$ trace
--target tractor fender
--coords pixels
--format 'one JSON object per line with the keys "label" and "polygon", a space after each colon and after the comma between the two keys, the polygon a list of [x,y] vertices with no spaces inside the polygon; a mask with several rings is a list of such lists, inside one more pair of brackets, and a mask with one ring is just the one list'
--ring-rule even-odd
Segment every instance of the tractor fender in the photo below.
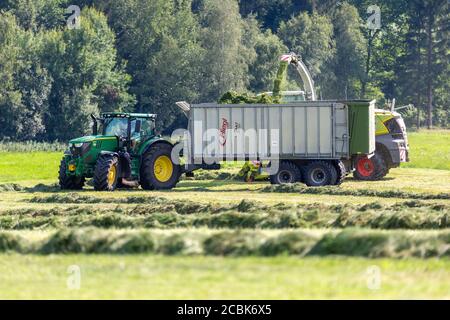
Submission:
{"label": "tractor fender", "polygon": [[149,142],[140,150],[139,155],[139,166],[141,169],[143,162],[143,158],[144,156],[153,146],[158,145],[167,145],[171,147],[175,146],[170,142],[167,140],[160,137],[157,138],[153,139]]}
{"label": "tractor fender", "polygon": [[156,138],[151,140],[139,153],[140,158],[141,157],[145,154],[154,146],[158,144],[164,144],[169,146],[171,147],[175,146],[172,143],[165,139],[160,137],[161,138]]}

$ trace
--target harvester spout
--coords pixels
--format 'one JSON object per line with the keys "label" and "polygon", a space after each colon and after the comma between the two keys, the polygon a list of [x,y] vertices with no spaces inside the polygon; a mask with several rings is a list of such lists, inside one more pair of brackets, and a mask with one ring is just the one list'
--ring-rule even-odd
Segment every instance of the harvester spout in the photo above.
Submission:
{"label": "harvester spout", "polygon": [[303,82],[307,100],[316,101],[317,98],[314,86],[314,82],[310,73],[308,69],[301,59],[294,53],[290,53],[281,57],[281,61],[285,61],[295,66]]}

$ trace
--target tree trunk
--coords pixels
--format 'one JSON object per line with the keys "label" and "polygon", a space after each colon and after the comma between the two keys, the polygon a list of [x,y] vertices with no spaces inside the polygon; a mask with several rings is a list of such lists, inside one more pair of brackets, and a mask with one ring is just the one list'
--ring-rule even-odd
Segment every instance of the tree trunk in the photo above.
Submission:
{"label": "tree trunk", "polygon": [[428,129],[431,129],[433,125],[432,113],[433,109],[433,78],[432,65],[433,43],[433,34],[432,34],[434,22],[434,17],[432,8],[428,8],[428,13],[427,36],[428,43],[427,54],[427,123]]}
{"label": "tree trunk", "polygon": [[372,31],[369,32],[368,46],[367,51],[366,67],[365,74],[365,79],[363,79],[361,87],[361,98],[365,98],[367,86],[367,81],[368,83],[369,79],[371,68],[372,48],[373,42],[379,31],[380,30],[375,30],[372,35]]}
{"label": "tree trunk", "polygon": [[371,34],[370,33],[368,43],[368,47],[366,63],[366,69],[365,78],[362,83],[361,90],[361,98],[365,98],[366,92],[367,83],[369,78],[370,66],[372,50],[372,44],[373,38]]}
{"label": "tree trunk", "polygon": [[417,124],[417,129],[420,129],[421,124],[420,120],[421,96],[422,89],[421,82],[419,79],[421,79],[422,75],[422,65],[421,61],[422,57],[421,54],[421,34],[422,24],[420,23],[419,29],[417,33],[417,74],[416,79],[417,79],[416,83],[417,85],[416,90],[417,94],[416,99],[416,103],[415,103],[417,111],[417,119],[416,126]]}

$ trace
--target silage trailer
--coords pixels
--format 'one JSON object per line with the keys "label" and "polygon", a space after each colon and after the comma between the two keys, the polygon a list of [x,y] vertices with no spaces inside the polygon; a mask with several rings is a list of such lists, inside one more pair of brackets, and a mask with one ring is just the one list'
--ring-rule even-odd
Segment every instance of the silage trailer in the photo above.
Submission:
{"label": "silage trailer", "polygon": [[309,186],[339,185],[347,173],[352,171],[356,160],[363,155],[372,156],[375,151],[375,101],[363,100],[353,100],[351,101],[308,101],[286,104],[219,104],[215,103],[191,104],[184,102],[176,103],[188,117],[188,128],[185,140],[184,155],[186,162],[182,171],[188,173],[200,168],[207,169],[217,169],[217,165],[224,161],[255,160],[269,162],[270,180],[273,184],[304,182]]}

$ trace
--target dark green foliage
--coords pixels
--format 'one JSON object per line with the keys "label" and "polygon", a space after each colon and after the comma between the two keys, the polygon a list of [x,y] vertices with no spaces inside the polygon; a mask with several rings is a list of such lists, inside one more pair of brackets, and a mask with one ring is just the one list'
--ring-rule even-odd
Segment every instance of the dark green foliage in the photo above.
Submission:
{"label": "dark green foliage", "polygon": [[[0,37],[0,45],[3,49],[0,54],[0,73],[3,83],[0,94],[0,139],[25,140],[33,139],[66,140],[75,136],[82,135],[89,131],[89,113],[97,113],[101,110],[118,110],[128,108],[133,102],[133,97],[127,93],[130,77],[124,73],[124,67],[116,60],[115,37],[108,25],[106,18],[103,14],[92,9],[86,9],[82,11],[83,20],[80,29],[70,30],[62,27],[61,21],[65,21],[64,11],[66,7],[63,1],[55,2],[41,0],[36,3],[28,1],[21,1],[8,5],[9,11],[0,13],[0,24],[3,31]],[[53,21],[48,15],[59,18]]]}
{"label": "dark green foliage", "polygon": [[[186,120],[173,103],[182,100],[193,102],[217,101],[223,93],[230,90],[257,93],[271,90],[275,79],[277,86],[282,82],[276,75],[280,55],[292,51],[298,53],[311,71],[319,97],[323,99],[354,98],[377,98],[382,108],[388,99],[396,98],[398,107],[413,103],[417,109],[403,112],[409,125],[448,127],[450,118],[448,107],[450,84],[448,76],[450,63],[448,49],[449,29],[447,0],[431,1],[381,0],[377,2],[382,12],[382,28],[375,34],[365,26],[368,7],[374,3],[368,0],[328,1],[259,0],[255,1],[219,0],[155,0],[151,1],[135,0],[106,1],[102,0],[16,0],[0,1],[0,48],[0,76],[2,83],[0,90],[0,140],[64,140],[89,132],[89,112],[125,110],[158,113],[158,127],[169,134],[174,128],[186,127]],[[79,30],[67,30],[65,9],[72,4],[82,7],[82,24]],[[272,103],[272,97],[237,94],[225,101],[236,103]],[[287,90],[297,90],[303,87],[295,71],[288,68]]]}

